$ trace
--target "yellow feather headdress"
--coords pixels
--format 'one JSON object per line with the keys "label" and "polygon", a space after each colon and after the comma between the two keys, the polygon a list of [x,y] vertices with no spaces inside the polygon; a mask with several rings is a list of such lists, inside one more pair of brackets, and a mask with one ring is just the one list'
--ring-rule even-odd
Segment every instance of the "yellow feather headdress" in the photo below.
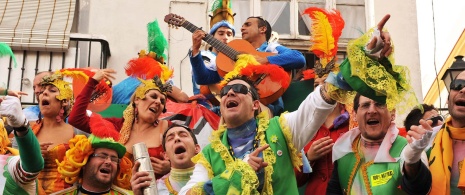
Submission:
{"label": "yellow feather headdress", "polygon": [[312,20],[311,33],[311,38],[310,40],[312,44],[309,50],[313,52],[319,59],[316,65],[316,69],[315,71],[318,77],[322,77],[327,74],[332,70],[338,68],[335,64],[338,47],[338,41],[344,27],[344,21],[341,16],[338,10],[327,11],[323,9],[316,7],[309,7],[303,13],[309,15]]}

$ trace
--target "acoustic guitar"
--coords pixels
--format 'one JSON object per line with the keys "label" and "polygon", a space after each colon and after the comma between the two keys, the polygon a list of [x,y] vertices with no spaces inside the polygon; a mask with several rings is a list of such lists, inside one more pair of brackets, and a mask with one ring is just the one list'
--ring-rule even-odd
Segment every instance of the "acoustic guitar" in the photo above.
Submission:
{"label": "acoustic guitar", "polygon": [[[249,54],[262,57],[266,57],[277,54],[269,52],[259,52],[248,42],[244,40],[234,40],[226,44],[215,38],[207,32],[203,40],[219,51],[219,52],[216,58],[217,71],[220,76],[224,77],[224,75],[233,70],[239,54]],[[257,75],[252,78],[260,96],[260,102],[267,105],[277,100],[284,93],[285,89],[277,82],[272,81],[267,75]],[[202,29],[194,25],[180,16],[171,13],[165,16],[164,21],[169,24],[178,27],[182,27],[193,33],[197,30],[202,30]],[[219,94],[219,90],[215,93]]]}

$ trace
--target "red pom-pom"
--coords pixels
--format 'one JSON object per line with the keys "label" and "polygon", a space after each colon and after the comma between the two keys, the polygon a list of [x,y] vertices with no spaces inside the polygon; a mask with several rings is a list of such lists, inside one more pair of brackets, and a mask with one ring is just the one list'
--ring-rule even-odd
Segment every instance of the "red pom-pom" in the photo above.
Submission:
{"label": "red pom-pom", "polygon": [[114,125],[110,122],[104,119],[100,115],[96,113],[92,113],[89,123],[91,131],[93,135],[102,139],[105,138],[112,138],[116,141],[120,140],[119,139],[119,133],[116,129]]}

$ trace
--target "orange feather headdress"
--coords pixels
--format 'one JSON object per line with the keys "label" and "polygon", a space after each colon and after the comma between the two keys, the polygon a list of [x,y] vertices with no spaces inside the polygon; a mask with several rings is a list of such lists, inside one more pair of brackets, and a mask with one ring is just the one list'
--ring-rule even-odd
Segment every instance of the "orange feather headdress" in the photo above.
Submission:
{"label": "orange feather headdress", "polygon": [[311,38],[310,40],[312,44],[309,50],[313,52],[320,60],[317,62],[315,71],[318,77],[323,77],[324,75],[329,73],[332,69],[336,68],[335,64],[338,47],[338,41],[344,27],[344,21],[341,16],[338,10],[327,11],[323,9],[316,7],[309,7],[303,12],[306,14],[312,19],[311,34]]}

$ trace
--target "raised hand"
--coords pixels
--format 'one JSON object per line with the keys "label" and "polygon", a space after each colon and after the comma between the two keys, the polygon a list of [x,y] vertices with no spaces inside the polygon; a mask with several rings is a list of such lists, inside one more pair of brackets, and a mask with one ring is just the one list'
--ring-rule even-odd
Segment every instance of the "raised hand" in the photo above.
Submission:
{"label": "raised hand", "polygon": [[324,156],[332,151],[332,147],[334,144],[332,139],[328,136],[321,138],[313,142],[306,154],[308,160],[310,161],[314,161]]}
{"label": "raised hand", "polygon": [[8,90],[8,94],[9,96],[13,96],[19,98],[24,95],[28,96],[26,95],[29,95],[25,92],[20,91]]}
{"label": "raised hand", "polygon": [[130,181],[132,190],[133,190],[134,195],[142,195],[143,193],[143,189],[150,186],[151,182],[151,179],[148,172],[142,171],[138,171],[138,170],[140,166],[141,165],[139,161],[135,161],[135,163],[132,169],[132,176]]}
{"label": "raised hand", "polygon": [[366,46],[367,52],[369,56],[375,59],[379,60],[384,58],[390,55],[392,51],[391,41],[389,32],[385,31],[383,31],[384,26],[387,22],[391,16],[387,13],[378,24],[377,27],[373,33],[372,39],[370,41]]}
{"label": "raised hand", "polygon": [[258,158],[259,153],[269,147],[269,144],[267,144],[257,148],[256,150],[251,153],[244,159],[256,172],[269,165],[268,164],[267,162],[264,162],[263,158],[259,157]]}
{"label": "raised hand", "polygon": [[6,117],[8,124],[13,127],[22,127],[25,123],[26,119],[24,114],[22,111],[22,109],[20,101],[17,97],[9,96],[4,96],[2,101],[0,105],[0,115],[4,117]]}
{"label": "raised hand", "polygon": [[407,133],[407,137],[406,135],[407,140],[409,143],[405,150],[404,154],[405,162],[408,164],[412,164],[416,163],[420,160],[421,156],[421,154],[428,145],[431,139],[432,135],[432,121],[430,120],[426,121],[422,118],[419,122],[420,124],[419,126],[413,125],[409,131]]}
{"label": "raised hand", "polygon": [[417,126],[416,125],[412,125],[411,129],[407,132],[407,140],[410,144],[419,149],[425,149],[429,142],[432,134],[432,126],[431,126],[433,122],[432,120],[428,120],[420,119],[419,123],[421,124]]}
{"label": "raised hand", "polygon": [[192,43],[193,41],[192,50],[192,56],[196,56],[199,52],[201,44],[203,38],[205,38],[206,34],[204,31],[200,30],[196,30],[192,35]]}
{"label": "raised hand", "polygon": [[101,69],[97,71],[96,71],[95,75],[92,78],[100,82],[101,80],[105,78],[107,80],[113,80],[115,79],[114,74],[116,74],[116,71],[112,69]]}

